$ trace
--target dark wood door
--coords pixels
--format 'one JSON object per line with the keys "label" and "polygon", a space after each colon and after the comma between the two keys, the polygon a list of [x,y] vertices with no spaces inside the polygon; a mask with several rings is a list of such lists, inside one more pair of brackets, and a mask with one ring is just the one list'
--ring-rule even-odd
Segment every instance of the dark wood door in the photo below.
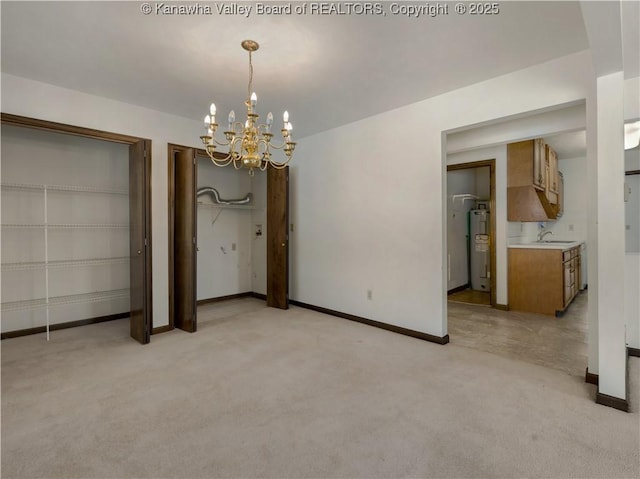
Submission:
{"label": "dark wood door", "polygon": [[277,169],[269,167],[267,173],[267,306],[283,309],[288,309],[288,276],[289,240],[288,236],[289,212],[289,166],[282,169]]}
{"label": "dark wood door", "polygon": [[174,311],[174,327],[193,333],[197,330],[196,281],[197,262],[196,253],[197,224],[196,217],[196,195],[197,175],[195,149],[186,149],[176,153],[175,164],[175,204],[174,279],[175,294]]}
{"label": "dark wood door", "polygon": [[150,142],[145,139],[129,145],[129,196],[130,206],[129,210],[130,232],[130,331],[131,337],[143,344],[149,343],[151,328],[151,256],[150,233],[150,193],[149,189],[150,163]]}

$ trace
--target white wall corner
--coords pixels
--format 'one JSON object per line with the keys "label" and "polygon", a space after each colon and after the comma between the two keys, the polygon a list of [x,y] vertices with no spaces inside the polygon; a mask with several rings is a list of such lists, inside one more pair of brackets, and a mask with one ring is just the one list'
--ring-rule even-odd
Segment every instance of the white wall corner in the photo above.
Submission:
{"label": "white wall corner", "polygon": [[598,272],[596,288],[598,292],[599,380],[599,392],[618,398],[626,399],[626,359],[624,293],[625,244],[624,229],[624,205],[623,199],[624,177],[623,100],[624,77],[622,71],[597,77],[597,160],[596,164],[598,181],[597,190],[597,224]]}

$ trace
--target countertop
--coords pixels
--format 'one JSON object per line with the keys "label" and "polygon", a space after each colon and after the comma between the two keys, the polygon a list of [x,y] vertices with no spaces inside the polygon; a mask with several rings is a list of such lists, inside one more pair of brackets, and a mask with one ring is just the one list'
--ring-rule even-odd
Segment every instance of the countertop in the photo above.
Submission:
{"label": "countertop", "polygon": [[568,250],[581,245],[585,242],[581,241],[575,241],[559,242],[555,239],[554,242],[536,242],[516,243],[508,245],[508,248],[517,248],[540,249],[558,249],[563,251]]}

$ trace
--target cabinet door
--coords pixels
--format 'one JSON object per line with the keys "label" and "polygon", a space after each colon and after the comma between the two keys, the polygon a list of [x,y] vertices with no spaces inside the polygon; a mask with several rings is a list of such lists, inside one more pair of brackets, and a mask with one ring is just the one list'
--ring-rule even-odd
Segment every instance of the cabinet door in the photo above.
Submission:
{"label": "cabinet door", "polygon": [[557,205],[558,201],[558,194],[553,188],[554,183],[557,183],[557,178],[555,180],[554,177],[557,177],[557,168],[554,171],[553,162],[553,157],[554,151],[547,145],[545,145],[546,159],[544,163],[545,175],[545,195],[547,199],[551,205]]}
{"label": "cabinet door", "polygon": [[558,166],[558,161],[556,152],[552,149],[548,147],[548,157],[549,173],[549,177],[548,186],[550,191],[557,194],[559,191]]}
{"label": "cabinet door", "polygon": [[557,202],[558,209],[558,213],[556,214],[556,218],[559,218],[563,216],[564,189],[564,180],[562,172],[558,172],[558,204]]}
{"label": "cabinet door", "polygon": [[538,189],[544,190],[546,181],[545,167],[546,165],[546,150],[545,145],[542,139],[539,138],[534,140],[533,176],[533,185]]}
{"label": "cabinet door", "polygon": [[[573,262],[569,259],[563,263],[563,301],[565,308],[570,301],[572,296],[572,270],[571,266]],[[570,252],[566,252],[565,251],[565,255],[568,253],[570,257]]]}
{"label": "cabinet door", "polygon": [[576,259],[576,290],[579,291],[582,289],[582,268],[581,261],[582,263],[580,250],[578,247],[578,253]]}

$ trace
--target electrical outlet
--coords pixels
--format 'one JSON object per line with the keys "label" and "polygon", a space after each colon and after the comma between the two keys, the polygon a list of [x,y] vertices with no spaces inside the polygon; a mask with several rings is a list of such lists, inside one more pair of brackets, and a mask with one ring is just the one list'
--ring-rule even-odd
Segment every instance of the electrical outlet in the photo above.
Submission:
{"label": "electrical outlet", "polygon": [[290,231],[293,232],[294,232],[294,225],[292,222],[290,225]]}
{"label": "electrical outlet", "polygon": [[568,228],[570,232],[571,231],[574,231],[574,225],[572,224],[570,224]]}
{"label": "electrical outlet", "polygon": [[236,251],[236,243],[232,243],[232,251]]}
{"label": "electrical outlet", "polygon": [[367,291],[367,298],[368,300],[372,300],[372,290],[370,289],[368,290]]}

